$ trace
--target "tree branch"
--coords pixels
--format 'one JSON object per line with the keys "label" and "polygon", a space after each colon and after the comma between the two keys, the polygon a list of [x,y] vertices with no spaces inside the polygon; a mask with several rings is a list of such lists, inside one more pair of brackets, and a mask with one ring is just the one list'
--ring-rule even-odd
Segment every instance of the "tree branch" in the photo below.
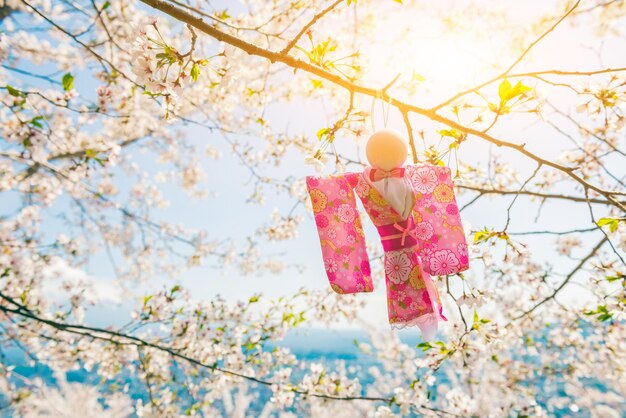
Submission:
{"label": "tree branch", "polygon": [[586,262],[590,260],[608,240],[608,237],[603,237],[601,241],[597,243],[589,253],[582,259],[580,261],[561,283],[549,296],[543,299],[532,307],[532,308],[513,318],[509,324],[524,317],[529,315],[545,303],[555,298],[557,295],[565,286],[580,269],[584,266]]}
{"label": "tree branch", "polygon": [[557,194],[544,193],[522,190],[503,190],[482,188],[476,186],[462,185],[455,185],[460,189],[475,191],[481,194],[517,195],[527,195],[542,198],[569,200],[575,202],[585,202],[589,201],[590,203],[608,205],[612,205],[612,203],[607,200],[581,197]]}
{"label": "tree branch", "polygon": [[605,190],[588,182],[581,177],[574,173],[574,169],[543,158],[527,150],[524,144],[518,144],[498,139],[486,133],[463,125],[438,114],[435,110],[422,108],[399,100],[392,97],[386,92],[371,88],[357,84],[321,68],[288,55],[262,48],[219,30],[211,25],[183,10],[162,0],[140,0],[144,3],[171,16],[180,21],[191,25],[219,41],[223,42],[240,49],[251,55],[263,57],[273,62],[280,62],[294,69],[299,69],[327,80],[354,93],[358,93],[383,100],[394,106],[402,113],[413,112],[466,133],[483,139],[499,147],[504,147],[513,149],[538,163],[548,166],[563,172],[587,189],[593,190],[606,197],[609,202],[621,210],[626,210],[625,206],[615,199],[613,195],[626,195],[626,193],[613,192]]}
{"label": "tree branch", "polygon": [[334,9],[334,8],[344,1],[342,0],[337,0],[330,5],[319,13],[313,16],[313,17],[297,34],[280,52],[282,54],[288,54],[290,50],[294,47],[302,36],[316,23],[325,15]]}
{"label": "tree branch", "polygon": [[514,67],[522,61],[525,56],[529,53],[531,49],[550,33],[577,8],[581,0],[578,0],[564,15],[547,30],[530,44],[514,62],[503,72],[497,76],[479,85],[457,94],[451,98],[446,100],[438,105],[432,108],[432,110],[438,110],[447,105],[453,102],[459,98],[470,93],[475,92],[488,85],[507,76]]}
{"label": "tree branch", "polygon": [[[23,305],[0,291],[0,297],[15,307],[14,309],[0,304],[0,311],[32,320],[46,325],[59,331],[123,346],[133,346],[139,348],[151,348],[168,354],[173,357],[214,372],[218,372],[266,386],[273,386],[274,382],[243,374],[239,372],[207,364],[197,359],[188,356],[173,348],[151,342],[145,339],[114,330],[60,322],[39,316]],[[384,402],[388,404],[394,403],[393,398],[357,396],[336,396],[307,392],[293,387],[289,389],[294,393],[303,396],[339,401],[363,401]],[[422,409],[454,416],[458,415],[435,408],[415,405],[416,409]]]}

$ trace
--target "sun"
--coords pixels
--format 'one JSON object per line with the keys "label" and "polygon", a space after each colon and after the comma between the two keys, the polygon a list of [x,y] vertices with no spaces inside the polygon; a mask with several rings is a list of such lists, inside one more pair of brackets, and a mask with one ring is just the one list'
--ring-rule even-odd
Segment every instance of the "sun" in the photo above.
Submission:
{"label": "sun", "polygon": [[406,95],[411,96],[421,93],[428,92],[433,100],[439,97],[444,98],[456,92],[484,81],[497,72],[498,51],[502,49],[498,39],[493,39],[475,34],[456,31],[444,31],[433,28],[433,35],[424,35],[430,28],[420,28],[420,35],[408,29],[399,34],[375,36],[380,42],[370,49],[368,59],[370,63],[365,78],[375,83],[384,85],[400,73],[400,83],[409,83],[414,86]]}

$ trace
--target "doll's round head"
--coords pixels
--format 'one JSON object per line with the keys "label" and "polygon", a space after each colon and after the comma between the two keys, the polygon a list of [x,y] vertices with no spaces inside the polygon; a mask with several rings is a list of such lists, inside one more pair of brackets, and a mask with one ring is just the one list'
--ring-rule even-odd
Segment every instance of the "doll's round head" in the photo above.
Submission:
{"label": "doll's round head", "polygon": [[407,142],[403,135],[397,131],[392,129],[384,129],[376,132],[369,138],[366,147],[366,156],[369,162],[372,167],[388,171],[403,165],[407,158],[408,154],[408,149]]}

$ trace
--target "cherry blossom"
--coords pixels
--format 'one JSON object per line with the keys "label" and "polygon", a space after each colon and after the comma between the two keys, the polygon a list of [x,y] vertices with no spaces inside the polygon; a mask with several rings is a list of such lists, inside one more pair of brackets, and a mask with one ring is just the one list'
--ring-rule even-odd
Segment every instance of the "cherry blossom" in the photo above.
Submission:
{"label": "cherry blossom", "polygon": [[[2,345],[55,374],[53,380],[24,376],[8,356],[0,361],[0,408],[10,416],[58,415],[60,410],[76,416],[485,416],[621,416],[626,401],[624,283],[626,240],[623,173],[626,88],[622,58],[625,2],[549,2],[529,11],[469,0],[453,8],[440,2],[253,1],[214,8],[210,3],[9,0],[0,7],[0,315]],[[328,174],[363,170],[367,164],[361,151],[370,130],[395,124],[410,138],[408,164],[419,164],[410,180],[427,197],[415,203],[424,209],[463,216],[469,248],[458,248],[459,260],[439,248],[429,226],[416,219],[422,261],[428,259],[448,322],[432,342],[408,343],[369,312],[387,307],[360,295],[336,294],[315,271],[330,267],[335,278],[341,274],[345,248],[326,260],[315,259],[315,241],[308,248],[306,267],[292,261],[314,223],[324,225],[327,207],[345,222],[355,222],[357,214],[320,194],[309,200],[303,178],[313,169]],[[356,342],[359,363],[301,358],[284,338],[296,329],[339,325],[360,328],[365,336]],[[220,184],[242,189],[239,203],[251,214],[237,234],[221,233],[217,220],[201,225],[171,213],[182,203],[217,209],[224,199],[213,190]],[[378,290],[385,270],[405,297],[411,259],[403,252],[383,260],[380,243],[368,239],[370,257],[349,277],[371,275]],[[307,277],[301,290],[268,289],[269,296],[250,289],[250,283],[263,284],[270,273],[284,279]],[[452,189],[437,188],[431,164],[450,166],[457,201],[452,203]],[[218,280],[241,290],[234,300],[215,295]],[[445,277],[451,265],[469,260],[471,269],[461,275]],[[68,382],[68,370],[90,374],[91,382]],[[95,309],[107,321],[122,316],[120,324],[93,325]],[[354,186],[359,196],[376,192],[362,181]],[[195,293],[200,286],[212,295],[202,299]],[[130,380],[140,397],[131,396]],[[370,234],[357,224],[356,234]]]}

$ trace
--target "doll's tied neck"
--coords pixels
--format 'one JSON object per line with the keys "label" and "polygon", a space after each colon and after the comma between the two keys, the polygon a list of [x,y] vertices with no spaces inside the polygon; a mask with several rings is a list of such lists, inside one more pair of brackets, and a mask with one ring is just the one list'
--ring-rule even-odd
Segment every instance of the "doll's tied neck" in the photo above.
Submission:
{"label": "doll's tied neck", "polygon": [[370,179],[372,181],[377,181],[389,178],[401,178],[404,176],[405,170],[402,166],[391,170],[387,170],[372,168],[369,173]]}

